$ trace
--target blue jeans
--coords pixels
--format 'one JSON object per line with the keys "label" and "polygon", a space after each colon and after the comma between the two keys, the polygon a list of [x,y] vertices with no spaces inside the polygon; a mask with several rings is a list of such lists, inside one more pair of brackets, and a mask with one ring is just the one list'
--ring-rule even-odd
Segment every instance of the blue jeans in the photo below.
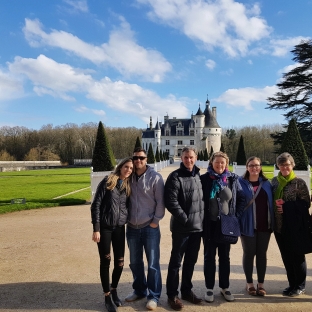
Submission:
{"label": "blue jeans", "polygon": [[[159,262],[160,258],[160,230],[159,225],[156,229],[149,226],[143,228],[137,229],[127,226],[126,237],[130,255],[130,268],[132,272],[134,281],[132,286],[135,293],[139,296],[147,296],[148,300],[154,299],[157,303],[161,295],[162,285],[160,266]],[[144,248],[146,257],[148,264],[147,279],[145,275],[143,256],[143,248]],[[148,296],[147,293],[147,288],[148,290]]]}
{"label": "blue jeans", "polygon": [[188,295],[191,291],[193,287],[191,280],[193,275],[194,267],[197,261],[198,257],[198,253],[200,248],[201,238],[202,232],[190,233],[176,233],[172,232],[172,248],[171,255],[169,263],[168,270],[166,285],[167,289],[167,296],[170,298],[174,297],[178,295],[179,275],[179,271],[183,257],[184,256],[183,268],[182,269],[181,292],[182,295]]}

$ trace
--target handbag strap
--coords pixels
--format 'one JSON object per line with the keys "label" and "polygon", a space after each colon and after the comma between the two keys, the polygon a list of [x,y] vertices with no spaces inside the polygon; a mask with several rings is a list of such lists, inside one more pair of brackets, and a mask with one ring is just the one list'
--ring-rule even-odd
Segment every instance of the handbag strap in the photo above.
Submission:
{"label": "handbag strap", "polygon": [[256,192],[253,197],[246,206],[245,205],[244,211],[254,202],[259,193],[263,183],[263,181],[261,181],[258,187]]}

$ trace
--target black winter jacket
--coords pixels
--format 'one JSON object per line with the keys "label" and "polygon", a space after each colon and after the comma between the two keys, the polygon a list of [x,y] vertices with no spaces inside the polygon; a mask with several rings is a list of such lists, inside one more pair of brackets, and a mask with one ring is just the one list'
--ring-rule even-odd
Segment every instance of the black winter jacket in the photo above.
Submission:
{"label": "black winter jacket", "polygon": [[283,205],[283,216],[282,235],[282,240],[285,248],[294,253],[299,254],[306,254],[312,252],[311,231],[311,227],[309,211],[309,203],[304,200],[299,200],[295,201],[286,201]]}
{"label": "black winter jacket", "polygon": [[173,232],[187,233],[196,232],[201,232],[203,229],[204,207],[202,187],[199,173],[200,169],[195,166],[195,177],[181,162],[180,168],[172,172],[168,177],[165,184],[165,205],[169,212],[172,214],[170,222],[170,230]]}
{"label": "black winter jacket", "polygon": [[107,190],[106,185],[108,177],[107,175],[100,183],[97,188],[94,199],[91,206],[91,215],[93,227],[94,232],[98,231],[102,228],[108,227],[121,226],[125,224],[127,220],[128,214],[128,200],[125,189],[121,190],[118,183],[113,190]]}

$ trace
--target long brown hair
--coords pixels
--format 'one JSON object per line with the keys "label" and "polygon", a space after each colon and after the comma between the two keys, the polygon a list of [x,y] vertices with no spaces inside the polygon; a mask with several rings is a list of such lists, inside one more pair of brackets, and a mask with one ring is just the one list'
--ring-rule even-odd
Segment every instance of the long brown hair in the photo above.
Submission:
{"label": "long brown hair", "polygon": [[[247,180],[249,180],[249,178],[250,174],[248,170],[247,170],[249,162],[253,161],[254,160],[258,160],[260,164],[261,167],[261,160],[260,158],[255,156],[252,156],[248,158],[246,162],[246,170],[244,174],[243,173],[243,178]],[[262,178],[264,181],[268,180],[266,176],[264,174],[262,170],[262,166],[261,169],[259,173],[259,177],[263,177]]]}
{"label": "long brown hair", "polygon": [[[133,161],[132,158],[128,157],[121,160],[116,167],[113,173],[111,173],[108,177],[106,184],[108,190],[112,190],[116,187],[118,179],[119,179],[121,171],[121,169],[126,163],[131,162],[133,165]],[[121,190],[126,189],[126,195],[129,196],[130,196],[131,192],[130,183],[130,178],[132,174],[131,172],[131,175],[127,178],[124,179],[121,185]]]}

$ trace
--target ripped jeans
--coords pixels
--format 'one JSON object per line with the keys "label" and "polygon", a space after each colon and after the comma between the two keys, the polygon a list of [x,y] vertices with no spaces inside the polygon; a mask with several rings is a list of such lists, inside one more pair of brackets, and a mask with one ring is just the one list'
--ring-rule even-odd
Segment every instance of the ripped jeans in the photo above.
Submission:
{"label": "ripped jeans", "polygon": [[100,276],[103,292],[106,293],[110,291],[109,275],[109,271],[111,259],[111,245],[112,245],[114,257],[114,266],[112,274],[111,288],[117,288],[123,269],[124,262],[125,242],[125,225],[113,227],[101,228],[100,235],[101,233],[100,241],[98,244],[98,249],[100,257]]}

